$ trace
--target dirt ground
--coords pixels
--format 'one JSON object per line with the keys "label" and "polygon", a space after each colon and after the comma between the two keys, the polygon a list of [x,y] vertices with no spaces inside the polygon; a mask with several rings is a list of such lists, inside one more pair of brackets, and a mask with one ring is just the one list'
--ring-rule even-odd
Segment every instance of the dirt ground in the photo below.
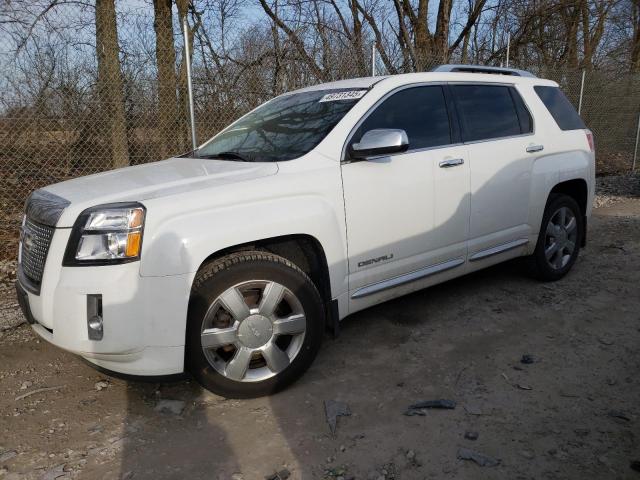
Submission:
{"label": "dirt ground", "polygon": [[[74,356],[38,340],[26,325],[21,326],[8,280],[3,283],[0,297],[0,479],[53,479],[57,478],[120,479],[175,478],[236,480],[262,479],[280,471],[282,479],[421,479],[444,478],[483,479],[640,479],[630,464],[640,458],[640,214],[639,179],[599,182],[600,194],[590,228],[589,243],[570,275],[555,284],[538,283],[523,275],[516,261],[407,296],[346,318],[339,339],[327,339],[314,365],[296,385],[275,396],[247,401],[225,400],[208,393],[189,380],[168,384],[136,383],[105,377]],[[424,411],[424,416],[403,415],[410,403],[435,399],[455,400],[456,408]],[[352,415],[339,417],[334,436],[326,423],[324,401],[346,402]],[[483,466],[457,457],[463,447],[499,460],[498,466]],[[12,276],[12,266],[3,266],[6,279]],[[534,363],[521,363],[522,355],[531,355]]]}

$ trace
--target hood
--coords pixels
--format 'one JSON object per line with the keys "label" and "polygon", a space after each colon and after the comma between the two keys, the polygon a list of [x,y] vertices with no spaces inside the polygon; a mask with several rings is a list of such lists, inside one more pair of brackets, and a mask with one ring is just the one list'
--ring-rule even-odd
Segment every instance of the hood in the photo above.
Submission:
{"label": "hood", "polygon": [[92,206],[109,203],[127,201],[141,201],[230,184],[272,175],[278,172],[277,163],[254,163],[192,158],[173,158],[167,160],[119,169],[70,180],[45,187],[44,191],[70,202],[58,222],[57,227],[71,227],[81,211]]}

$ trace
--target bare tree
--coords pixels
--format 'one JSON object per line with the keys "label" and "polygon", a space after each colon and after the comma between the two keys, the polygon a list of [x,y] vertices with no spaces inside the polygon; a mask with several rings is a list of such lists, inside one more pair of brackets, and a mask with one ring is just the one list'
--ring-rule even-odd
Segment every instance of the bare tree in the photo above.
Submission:
{"label": "bare tree", "polygon": [[111,166],[116,168],[128,165],[129,161],[122,75],[120,65],[115,6],[113,0],[96,0],[95,11],[96,33],[96,52],[98,64],[98,76],[97,83],[99,96],[103,110],[103,114],[109,123],[108,127],[111,144]]}
{"label": "bare tree", "polygon": [[154,26],[156,41],[156,56],[158,87],[158,118],[160,141],[160,155],[164,158],[176,151],[178,137],[176,128],[177,112],[177,103],[176,88],[177,84],[175,51],[174,46],[173,27],[172,0],[154,0]]}
{"label": "bare tree", "polygon": [[632,11],[631,15],[632,27],[632,31],[630,63],[630,71],[633,73],[640,73],[640,0],[632,0]]}

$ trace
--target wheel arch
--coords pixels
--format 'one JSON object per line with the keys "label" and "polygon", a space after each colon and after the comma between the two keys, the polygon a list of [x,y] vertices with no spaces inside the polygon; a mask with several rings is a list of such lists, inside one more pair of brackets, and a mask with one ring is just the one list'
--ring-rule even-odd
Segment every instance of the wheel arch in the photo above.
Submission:
{"label": "wheel arch", "polygon": [[580,208],[583,220],[582,224],[581,247],[586,247],[587,219],[588,186],[586,181],[582,178],[576,178],[558,183],[552,188],[547,199],[547,203],[553,194],[564,194],[574,199]]}
{"label": "wheel arch", "polygon": [[581,210],[582,215],[586,215],[587,210],[588,188],[586,180],[579,178],[564,181],[557,184],[552,188],[549,195],[556,194],[564,194],[573,198],[578,204]]}
{"label": "wheel arch", "polygon": [[204,265],[230,254],[243,251],[266,251],[280,256],[290,261],[303,271],[313,282],[321,296],[325,309],[327,327],[336,335],[339,320],[335,303],[332,299],[331,281],[326,253],[320,241],[312,235],[306,234],[292,234],[251,241],[223,248],[212,253],[204,259],[198,267],[199,272]]}

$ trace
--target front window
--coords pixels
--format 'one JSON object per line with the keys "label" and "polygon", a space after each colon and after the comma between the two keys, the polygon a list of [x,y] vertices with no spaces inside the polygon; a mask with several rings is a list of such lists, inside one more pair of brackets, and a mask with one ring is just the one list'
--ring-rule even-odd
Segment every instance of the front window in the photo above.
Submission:
{"label": "front window", "polygon": [[347,89],[345,90],[321,90],[291,94],[275,98],[244,117],[216,136],[198,150],[195,155],[202,158],[218,158],[244,161],[267,162],[290,160],[304,155],[317,146],[368,90]]}

